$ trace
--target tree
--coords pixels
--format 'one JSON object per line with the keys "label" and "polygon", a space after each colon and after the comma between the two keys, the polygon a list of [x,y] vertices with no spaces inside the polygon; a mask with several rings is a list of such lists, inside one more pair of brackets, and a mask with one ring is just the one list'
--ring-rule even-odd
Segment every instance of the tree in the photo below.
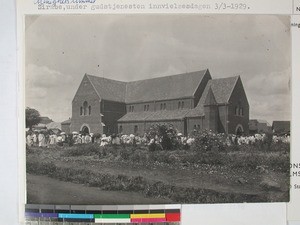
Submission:
{"label": "tree", "polygon": [[32,129],[32,126],[36,125],[41,122],[40,114],[37,110],[32,108],[26,107],[26,112],[25,110],[26,116],[26,128]]}

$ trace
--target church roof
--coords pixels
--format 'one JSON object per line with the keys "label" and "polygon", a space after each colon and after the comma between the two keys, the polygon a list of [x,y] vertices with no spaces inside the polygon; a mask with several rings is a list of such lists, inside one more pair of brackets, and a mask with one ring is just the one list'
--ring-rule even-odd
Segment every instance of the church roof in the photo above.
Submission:
{"label": "church roof", "polygon": [[126,96],[126,102],[128,103],[153,101],[175,99],[189,97],[193,97],[196,90],[205,74],[209,70],[203,70],[194,72],[175,75],[156,78],[149,79],[130,82],[127,83]]}
{"label": "church roof", "polygon": [[126,84],[126,82],[119,81],[91,75],[86,74],[86,75],[95,89],[100,98],[107,100],[109,100],[119,102],[125,102]]}
{"label": "church roof", "polygon": [[231,95],[235,85],[239,77],[240,76],[233,76],[235,77],[222,78],[210,80],[208,84],[211,88],[213,92],[216,99],[217,103],[221,104],[222,103],[228,103],[229,99]]}
{"label": "church roof", "polygon": [[181,74],[168,76],[149,79],[128,82],[124,82],[91,75],[86,75],[95,89],[100,98],[113,101],[130,103],[143,102],[177,99],[189,97],[193,97],[197,88],[202,80],[204,76],[208,70],[199,71]]}
{"label": "church roof", "polygon": [[204,105],[216,105],[217,103],[217,102],[214,95],[212,90],[211,87],[209,87],[208,92],[206,95],[204,103]]}
{"label": "church roof", "polygon": [[198,103],[198,104],[195,108],[190,110],[190,111],[187,115],[187,117],[195,117],[204,116],[204,108],[205,102],[209,94],[210,95],[211,95],[210,91],[212,91],[214,99],[215,100],[217,104],[223,104],[228,103],[228,102],[239,76],[235,76],[233,77],[232,77],[216,79],[209,80]]}
{"label": "church roof", "polygon": [[166,110],[152,111],[144,112],[128,113],[126,114],[118,120],[118,122],[122,122],[139,121],[159,121],[176,120],[180,120],[186,117],[186,116],[190,110],[191,109],[183,109],[181,110]]}
{"label": "church roof", "polygon": [[137,121],[145,121],[147,117],[148,117],[152,114],[154,113],[151,111],[147,111],[149,112],[131,112],[126,114],[118,120],[118,122],[122,122]]}

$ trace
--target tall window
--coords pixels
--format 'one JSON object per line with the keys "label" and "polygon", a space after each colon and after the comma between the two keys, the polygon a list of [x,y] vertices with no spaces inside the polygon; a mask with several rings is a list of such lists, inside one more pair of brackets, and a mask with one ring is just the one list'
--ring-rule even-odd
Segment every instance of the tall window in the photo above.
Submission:
{"label": "tall window", "polygon": [[179,101],[178,104],[178,109],[183,109],[184,107],[184,101]]}
{"label": "tall window", "polygon": [[243,108],[241,106],[240,110],[239,115],[242,116],[244,115]]}
{"label": "tall window", "polygon": [[119,127],[119,133],[122,133],[123,132],[123,128],[121,124]]}
{"label": "tall window", "polygon": [[81,105],[80,110],[80,115],[83,115],[83,107]]}
{"label": "tall window", "polygon": [[148,105],[144,105],[144,111],[149,111],[149,105],[147,104]]}
{"label": "tall window", "polygon": [[236,106],[235,109],[235,115],[242,116],[244,115],[243,107],[239,106]]}
{"label": "tall window", "polygon": [[160,106],[160,110],[164,109],[163,108],[163,103],[161,103]]}
{"label": "tall window", "polygon": [[87,115],[88,104],[86,100],[83,104],[83,107],[84,115]]}
{"label": "tall window", "polygon": [[165,111],[166,107],[166,103],[163,104],[163,108]]}
{"label": "tall window", "polygon": [[235,115],[239,115],[239,107],[236,106],[235,109]]}
{"label": "tall window", "polygon": [[90,107],[89,105],[88,110],[89,115],[91,115],[91,105]]}
{"label": "tall window", "polygon": [[130,105],[132,106],[129,106],[129,112],[133,112],[134,110],[134,106]]}

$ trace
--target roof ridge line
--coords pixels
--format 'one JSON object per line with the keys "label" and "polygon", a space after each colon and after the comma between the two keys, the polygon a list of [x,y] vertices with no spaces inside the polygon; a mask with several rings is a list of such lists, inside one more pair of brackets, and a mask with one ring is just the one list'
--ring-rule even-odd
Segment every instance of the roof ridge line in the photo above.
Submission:
{"label": "roof ridge line", "polygon": [[114,79],[108,78],[101,76],[97,76],[85,73],[85,76],[86,74],[88,78],[89,76],[98,78],[105,79],[118,82],[127,83],[129,82]]}
{"label": "roof ridge line", "polygon": [[148,80],[157,79],[170,77],[184,75],[193,73],[206,71],[208,69],[203,69],[205,70],[199,70],[186,73],[180,73],[172,75],[163,76],[150,78],[137,80],[130,81],[126,82],[129,83],[141,81]]}
{"label": "roof ridge line", "polygon": [[[202,82],[207,72],[208,72],[208,74],[209,74],[211,79],[212,79],[211,74],[209,72],[209,69],[207,68],[204,73],[202,77],[202,78],[199,83],[195,89],[193,93],[193,95],[194,97],[197,90]],[[203,90],[204,92],[205,87]]]}
{"label": "roof ridge line", "polygon": [[227,100],[227,104],[228,103],[232,94],[234,90],[236,85],[237,85],[237,82],[240,77],[240,75],[236,76],[234,76],[231,78],[235,77],[236,79],[231,91],[230,90],[230,94]]}
{"label": "roof ridge line", "polygon": [[89,76],[86,72],[85,75],[91,84],[93,88],[97,94],[100,100],[101,100],[101,97],[99,93],[95,87],[93,83],[90,79],[89,77],[90,75]]}

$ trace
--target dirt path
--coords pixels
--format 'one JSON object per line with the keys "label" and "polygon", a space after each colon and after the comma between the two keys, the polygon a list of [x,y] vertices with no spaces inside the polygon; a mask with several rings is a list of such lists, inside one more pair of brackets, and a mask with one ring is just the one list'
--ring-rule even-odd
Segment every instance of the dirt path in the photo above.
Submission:
{"label": "dirt path", "polygon": [[90,187],[84,185],[61,181],[45,176],[40,176],[29,174],[27,174],[27,203],[42,204],[67,204],[90,204],[88,205],[97,204],[105,205],[120,204],[128,204],[129,201],[132,204],[142,204],[146,202],[150,204],[165,204],[171,201],[166,199],[146,198],[140,194],[131,192],[105,191],[101,190],[100,188]]}

